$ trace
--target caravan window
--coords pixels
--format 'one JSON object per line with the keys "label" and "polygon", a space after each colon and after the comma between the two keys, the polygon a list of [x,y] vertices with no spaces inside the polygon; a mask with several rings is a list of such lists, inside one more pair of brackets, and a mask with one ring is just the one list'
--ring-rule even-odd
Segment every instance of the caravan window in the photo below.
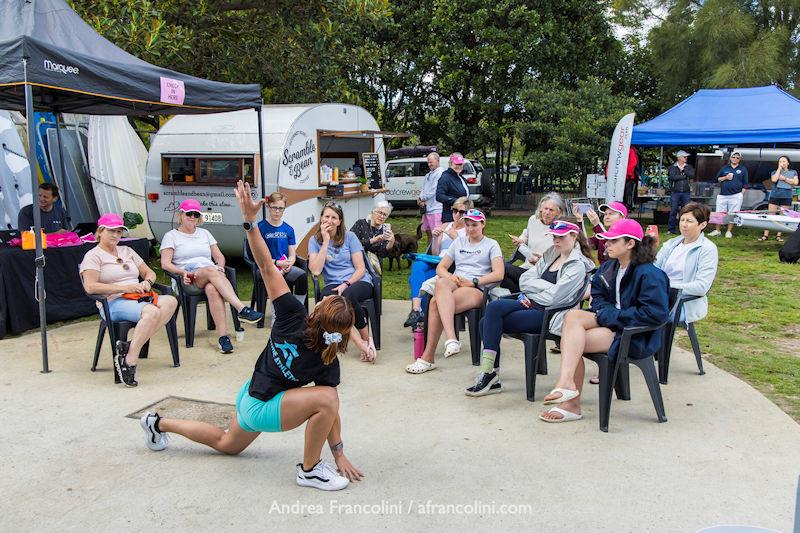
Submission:
{"label": "caravan window", "polygon": [[162,183],[175,185],[186,184],[195,185],[199,184],[208,185],[233,186],[239,180],[244,180],[254,185],[254,172],[256,168],[257,156],[246,156],[232,155],[220,156],[166,155],[162,157]]}

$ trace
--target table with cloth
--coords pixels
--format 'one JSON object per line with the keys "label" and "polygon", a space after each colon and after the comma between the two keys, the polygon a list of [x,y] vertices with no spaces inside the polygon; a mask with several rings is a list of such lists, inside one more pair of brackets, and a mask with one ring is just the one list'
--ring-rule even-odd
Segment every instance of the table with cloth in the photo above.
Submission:
{"label": "table with cloth", "polygon": [[[39,316],[38,303],[35,298],[35,250],[23,250],[17,247],[0,247],[0,340],[8,333],[19,333],[39,327]],[[94,247],[97,243],[87,243],[80,245],[44,249],[45,265],[46,314],[48,323],[73,319],[98,313],[95,302],[84,294],[78,270],[78,266],[87,252]],[[120,246],[130,246],[146,261],[149,255],[150,242],[146,239],[128,239],[120,242]]]}

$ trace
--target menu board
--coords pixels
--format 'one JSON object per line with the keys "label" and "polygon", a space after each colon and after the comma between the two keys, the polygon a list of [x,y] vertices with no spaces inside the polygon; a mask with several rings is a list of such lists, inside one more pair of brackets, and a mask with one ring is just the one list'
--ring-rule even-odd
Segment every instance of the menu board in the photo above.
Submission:
{"label": "menu board", "polygon": [[362,153],[363,169],[364,174],[371,189],[379,189],[383,187],[382,180],[379,153],[372,153],[366,152]]}

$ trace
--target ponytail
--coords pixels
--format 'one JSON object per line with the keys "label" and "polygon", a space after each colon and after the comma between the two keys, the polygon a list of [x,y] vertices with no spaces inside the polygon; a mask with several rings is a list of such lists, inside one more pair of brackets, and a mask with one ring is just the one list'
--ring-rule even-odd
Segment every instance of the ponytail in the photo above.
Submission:
{"label": "ponytail", "polygon": [[655,239],[649,235],[645,235],[641,241],[636,243],[635,247],[631,251],[631,263],[637,265],[647,263],[654,263],[656,256],[656,248]]}

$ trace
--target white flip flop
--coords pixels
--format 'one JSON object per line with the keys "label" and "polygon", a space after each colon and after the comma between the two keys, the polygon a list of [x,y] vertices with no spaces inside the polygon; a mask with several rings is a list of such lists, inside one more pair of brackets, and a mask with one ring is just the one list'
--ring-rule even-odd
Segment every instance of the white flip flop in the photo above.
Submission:
{"label": "white flip flop", "polygon": [[461,351],[461,343],[456,339],[449,339],[445,341],[445,346],[444,357],[447,358],[457,354]]}
{"label": "white flip flop", "polygon": [[414,362],[406,367],[406,372],[413,374],[421,374],[427,372],[436,368],[436,363],[431,363],[420,358],[414,361]]}
{"label": "white flip flop", "polygon": [[551,405],[563,403],[571,400],[579,396],[580,392],[577,390],[573,390],[561,388],[554,388],[548,395],[558,392],[562,395],[557,398],[549,400],[545,400],[542,405]]}
{"label": "white flip flop", "polygon": [[556,419],[548,418],[543,416],[543,414],[539,414],[539,418],[544,421],[550,423],[559,423],[579,420],[582,419],[582,414],[578,414],[562,409],[558,407],[553,407],[546,412],[548,413],[553,413],[553,412],[561,414],[563,418]]}

